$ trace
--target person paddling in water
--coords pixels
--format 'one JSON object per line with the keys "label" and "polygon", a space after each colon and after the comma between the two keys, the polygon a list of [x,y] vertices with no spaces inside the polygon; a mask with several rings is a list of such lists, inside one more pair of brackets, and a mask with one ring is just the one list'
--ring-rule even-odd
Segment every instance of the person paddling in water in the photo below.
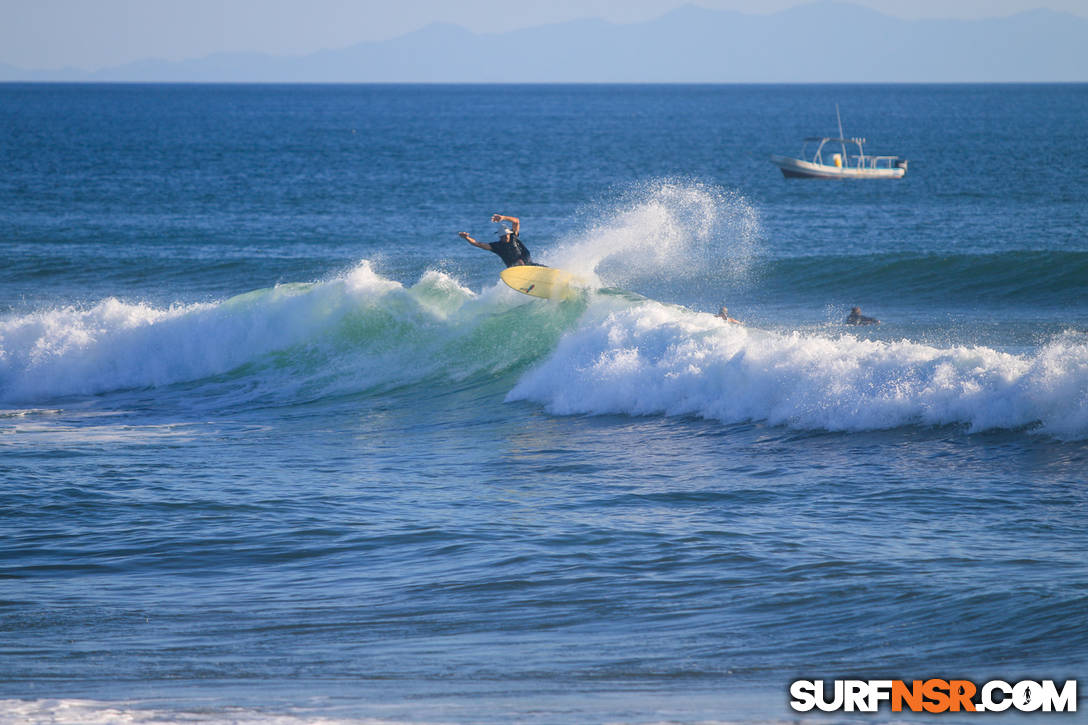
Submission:
{"label": "person paddling in water", "polygon": [[861,314],[861,308],[857,306],[852,308],[850,315],[845,319],[844,324],[849,325],[869,325],[880,324],[880,320],[867,316]]}
{"label": "person paddling in water", "polygon": [[509,222],[512,228],[504,226],[500,227],[498,241],[490,243],[478,242],[466,232],[459,232],[459,236],[475,246],[497,254],[503,261],[507,267],[527,265],[534,266],[540,266],[532,262],[530,252],[517,236],[520,230],[520,220],[516,217],[494,214],[491,218],[492,222],[498,223]]}

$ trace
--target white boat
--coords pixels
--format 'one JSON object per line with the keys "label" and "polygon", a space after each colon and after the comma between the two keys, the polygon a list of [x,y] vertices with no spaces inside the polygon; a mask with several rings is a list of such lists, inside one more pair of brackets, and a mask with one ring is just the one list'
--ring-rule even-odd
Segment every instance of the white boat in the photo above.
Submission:
{"label": "white boat", "polygon": [[[886,178],[898,179],[905,175],[908,161],[897,156],[881,156],[865,155],[863,147],[867,140],[863,138],[843,138],[841,116],[839,122],[840,137],[806,137],[800,158],[771,155],[771,161],[776,164],[786,178],[861,179]],[[825,162],[822,154],[827,144],[832,144],[831,148],[838,146],[839,150],[831,155],[829,163]],[[819,142],[810,160],[806,160],[808,143]],[[847,150],[848,144],[857,148],[857,154],[850,154]]]}

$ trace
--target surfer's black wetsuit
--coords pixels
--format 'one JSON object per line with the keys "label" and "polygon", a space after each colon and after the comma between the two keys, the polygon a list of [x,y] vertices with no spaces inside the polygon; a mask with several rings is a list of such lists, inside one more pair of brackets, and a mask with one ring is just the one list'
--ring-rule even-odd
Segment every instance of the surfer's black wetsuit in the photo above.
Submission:
{"label": "surfer's black wetsuit", "polygon": [[504,241],[492,242],[489,244],[490,250],[498,255],[508,267],[515,266],[520,260],[524,265],[537,266],[531,260],[531,256],[527,247],[515,236],[511,233],[509,241]]}

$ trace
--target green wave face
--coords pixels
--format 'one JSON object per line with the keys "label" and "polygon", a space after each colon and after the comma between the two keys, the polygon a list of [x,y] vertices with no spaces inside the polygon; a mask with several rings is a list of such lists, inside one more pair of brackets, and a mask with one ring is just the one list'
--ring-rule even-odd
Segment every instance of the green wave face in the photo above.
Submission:
{"label": "green wave face", "polygon": [[245,383],[254,401],[282,400],[406,385],[430,379],[463,380],[508,376],[546,355],[585,307],[584,299],[562,304],[527,298],[498,284],[477,294],[441,272],[428,272],[410,288],[382,277],[366,261],[344,275],[324,282],[287,284],[246,293],[217,303],[160,308],[108,299],[87,308],[63,307],[0,320],[0,399],[14,403],[138,388],[200,383]]}

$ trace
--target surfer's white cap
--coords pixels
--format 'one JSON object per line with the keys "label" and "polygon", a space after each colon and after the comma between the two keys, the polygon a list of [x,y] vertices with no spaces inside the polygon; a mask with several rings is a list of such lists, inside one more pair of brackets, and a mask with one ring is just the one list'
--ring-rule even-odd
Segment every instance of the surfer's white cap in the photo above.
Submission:
{"label": "surfer's white cap", "polygon": [[508,234],[513,233],[511,229],[505,226],[501,226],[497,232],[498,236],[505,236]]}

